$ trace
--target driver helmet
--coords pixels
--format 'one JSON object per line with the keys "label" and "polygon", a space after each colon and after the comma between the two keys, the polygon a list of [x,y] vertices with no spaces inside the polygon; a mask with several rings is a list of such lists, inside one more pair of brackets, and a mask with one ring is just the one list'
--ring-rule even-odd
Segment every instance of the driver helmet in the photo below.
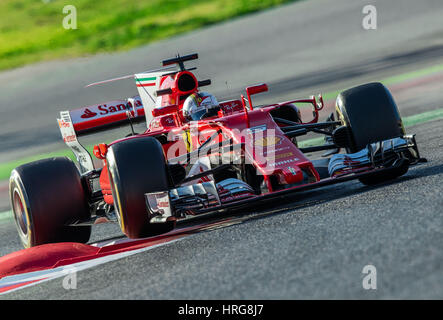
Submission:
{"label": "driver helmet", "polygon": [[220,108],[219,104],[214,95],[204,92],[196,92],[187,97],[184,103],[182,111],[184,118],[190,121],[194,120],[195,121],[199,120],[216,115]]}

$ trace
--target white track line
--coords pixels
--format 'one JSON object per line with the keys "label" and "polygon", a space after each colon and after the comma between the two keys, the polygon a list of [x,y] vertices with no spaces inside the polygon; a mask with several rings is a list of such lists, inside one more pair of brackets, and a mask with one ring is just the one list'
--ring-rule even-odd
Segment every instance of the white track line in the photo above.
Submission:
{"label": "white track line", "polygon": [[0,289],[6,287],[17,285],[31,281],[37,281],[32,283],[18,287],[2,293],[0,295],[6,294],[12,292],[38,284],[47,281],[62,277],[74,272],[82,271],[93,267],[130,256],[139,253],[153,249],[184,239],[185,237],[174,239],[170,241],[143,248],[119,253],[114,254],[98,258],[80,262],[69,265],[59,267],[52,269],[31,272],[9,276],[0,279]]}

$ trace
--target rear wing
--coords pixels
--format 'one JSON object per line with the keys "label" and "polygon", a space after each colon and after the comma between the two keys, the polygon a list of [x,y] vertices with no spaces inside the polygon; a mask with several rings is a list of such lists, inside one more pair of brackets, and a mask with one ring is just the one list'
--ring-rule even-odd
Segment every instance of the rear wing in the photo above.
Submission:
{"label": "rear wing", "polygon": [[91,155],[78,141],[78,137],[100,131],[133,123],[145,122],[145,111],[139,96],[135,96],[124,100],[118,100],[110,101],[105,103],[88,106],[68,111],[61,111],[60,116],[57,120],[63,140],[73,152],[80,166],[80,171],[83,173],[94,170],[94,166]]}
{"label": "rear wing", "polygon": [[[79,164],[82,173],[94,170],[94,166],[91,155],[78,141],[79,136],[123,125],[141,122],[145,121],[148,129],[153,118],[153,111],[156,107],[161,106],[162,99],[161,95],[157,95],[163,77],[176,74],[178,70],[171,72],[171,69],[178,69],[170,66],[176,64],[181,71],[186,71],[184,65],[184,61],[194,60],[198,58],[198,54],[190,54],[192,55],[180,56],[178,55],[174,58],[162,61],[163,67],[160,69],[147,71],[140,73],[97,82],[87,85],[87,87],[119,80],[134,78],[139,95],[125,100],[116,100],[100,104],[93,105],[80,108],[69,111],[64,111],[60,112],[60,117],[57,121],[64,141],[75,155]],[[201,86],[210,84],[210,81],[204,81],[197,83]]]}

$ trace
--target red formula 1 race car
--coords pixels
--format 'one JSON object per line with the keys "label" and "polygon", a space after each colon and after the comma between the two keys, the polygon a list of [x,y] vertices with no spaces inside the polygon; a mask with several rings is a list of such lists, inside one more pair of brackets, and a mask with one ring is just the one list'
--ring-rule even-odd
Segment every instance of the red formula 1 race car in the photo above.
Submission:
{"label": "red formula 1 race car", "polygon": [[[265,83],[246,88],[246,97],[242,95],[236,100],[218,102],[215,97],[198,89],[210,84],[210,80],[198,81],[190,68],[186,70],[184,62],[199,58],[196,53],[163,61],[163,69],[133,75],[140,96],[61,112],[58,122],[63,138],[78,159],[78,166],[67,158],[54,158],[37,161],[20,166],[12,171],[10,181],[10,199],[19,235],[25,247],[54,242],[88,242],[91,232],[91,226],[99,221],[116,221],[125,235],[131,238],[145,237],[170,231],[178,220],[212,212],[222,212],[252,205],[288,194],[358,178],[363,184],[374,184],[406,174],[408,167],[421,161],[414,135],[406,135],[396,104],[389,92],[381,83],[369,83],[346,90],[337,96],[336,111],[330,115],[325,122],[318,122],[319,112],[323,107],[322,96],[253,107],[252,95],[269,90]],[[91,156],[78,141],[79,136],[111,127],[146,121],[147,129],[144,133],[131,135],[111,143],[95,145],[92,153],[105,164],[99,169],[95,168]],[[325,145],[313,147],[298,147],[296,138],[310,132],[325,135]],[[307,122],[300,118],[299,104],[311,104],[314,118]],[[326,149],[328,156],[310,160],[305,154]]]}

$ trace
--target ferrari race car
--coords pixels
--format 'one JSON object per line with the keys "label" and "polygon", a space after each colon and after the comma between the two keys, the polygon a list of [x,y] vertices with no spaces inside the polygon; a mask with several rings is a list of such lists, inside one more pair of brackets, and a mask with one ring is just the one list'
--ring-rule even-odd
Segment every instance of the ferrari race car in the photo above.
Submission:
{"label": "ferrari race car", "polygon": [[[335,111],[323,122],[319,122],[319,112],[325,104],[320,96],[253,107],[252,96],[269,90],[265,83],[246,88],[246,94],[237,99],[219,102],[214,109],[202,113],[196,120],[184,117],[183,106],[187,98],[198,92],[200,87],[211,84],[210,80],[198,81],[192,70],[185,67],[185,62],[198,59],[197,53],[164,60],[162,68],[133,75],[139,96],[61,112],[58,121],[63,140],[74,153],[78,164],[67,158],[53,158],[35,161],[18,167],[11,172],[9,190],[10,200],[20,238],[25,247],[55,242],[88,242],[92,225],[106,221],[118,223],[123,233],[130,238],[140,238],[168,232],[174,228],[177,221],[204,214],[243,208],[292,193],[355,179],[370,186],[406,174],[409,167],[421,161],[414,135],[406,135],[398,109],[388,89],[380,83],[368,83],[341,92],[337,97]],[[139,135],[133,131],[130,135],[108,144],[101,143],[94,146],[93,155],[99,159],[94,162],[89,152],[80,143],[77,137],[117,126],[126,126],[146,122],[147,129]],[[298,147],[297,138],[311,132],[324,135],[324,146]],[[313,109],[313,120],[303,121],[300,114],[299,104],[309,104]],[[322,150],[327,151],[318,159],[310,159],[305,155]],[[98,160],[103,164],[101,168],[96,168]]]}

